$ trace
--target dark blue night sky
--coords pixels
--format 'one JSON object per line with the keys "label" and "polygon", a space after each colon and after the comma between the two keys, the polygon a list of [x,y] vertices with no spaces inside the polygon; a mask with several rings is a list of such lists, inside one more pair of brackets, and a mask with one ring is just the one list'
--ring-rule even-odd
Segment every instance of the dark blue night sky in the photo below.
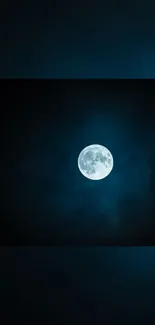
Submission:
{"label": "dark blue night sky", "polygon": [[44,78],[154,78],[155,74],[155,66],[154,62],[155,50],[154,42],[155,36],[154,4],[152,0],[146,1],[136,0],[126,1],[92,1],[73,1],[69,0],[65,1],[61,0],[46,2],[33,2],[29,1],[23,2],[17,0],[13,2],[6,1],[1,8],[1,24],[3,24],[3,28],[1,28],[1,50],[0,73],[1,77]]}
{"label": "dark blue night sky", "polygon": [[[0,324],[7,320],[22,324],[40,323],[49,324],[121,324],[155,324],[155,247],[104,247],[104,245],[155,245],[155,123],[154,110],[155,104],[154,81],[119,81],[120,78],[155,78],[155,72],[155,6],[152,0],[110,1],[56,1],[42,2],[5,0],[0,6],[0,77],[9,78],[57,78],[88,79],[117,78],[116,82],[80,81],[49,82],[17,81],[1,83],[0,91],[1,105],[0,122],[1,166],[0,239],[1,243],[0,254]],[[113,155],[115,164],[113,172],[102,182],[91,182],[80,174],[77,167],[77,157],[82,148],[93,143],[102,144],[109,148]],[[64,244],[71,247],[58,247],[49,245]],[[4,244],[17,245],[3,248]],[[102,247],[89,246],[103,243]]]}
{"label": "dark blue night sky", "polygon": [[[13,217],[10,221],[15,233],[11,232],[13,241],[17,242],[62,243],[70,244],[74,242],[90,244],[148,244],[154,243],[155,226],[154,217],[155,208],[154,203],[155,194],[154,159],[155,119],[153,108],[155,103],[154,88],[154,81],[150,82],[148,87],[147,82],[141,80],[121,81],[99,81],[95,80],[61,81],[32,81],[8,82],[8,98],[11,98],[11,103],[4,115],[3,128],[5,172],[3,176],[5,186],[3,208],[5,214]],[[80,152],[85,146],[95,143],[103,144],[112,152],[114,159],[114,169],[108,177],[101,181],[91,181],[82,176],[77,167],[77,159]]]}
{"label": "dark blue night sky", "polygon": [[112,247],[69,248],[35,247],[9,247],[0,249],[1,259],[3,263],[1,265],[1,272],[3,281],[1,284],[1,293],[3,296],[3,302],[0,316],[5,315],[5,320],[16,320],[17,324],[29,322],[31,324],[35,322],[49,324],[83,324],[87,323],[94,324],[114,324],[118,323],[122,325],[134,323],[147,324],[154,324],[155,314],[154,308],[155,294],[155,247],[128,247],[124,248]]}
{"label": "dark blue night sky", "polygon": [[[3,159],[1,161],[1,223],[0,234],[1,244],[0,253],[1,259],[0,284],[2,300],[0,318],[1,322],[10,319],[17,323],[78,324],[92,323],[101,324],[130,324],[135,322],[142,324],[154,324],[155,316],[154,308],[155,302],[155,247],[97,247],[98,244],[121,245],[143,245],[154,244],[155,186],[154,159],[155,120],[153,110],[155,104],[154,89],[154,81],[131,80],[87,81],[20,81],[1,82],[1,98],[5,105],[1,121]],[[77,157],[82,148],[91,143],[101,143],[109,148],[113,154],[115,162],[114,171],[102,181],[90,181],[82,176],[77,167]],[[5,244],[16,245],[6,247]],[[56,247],[55,245],[63,245],[67,246]]]}

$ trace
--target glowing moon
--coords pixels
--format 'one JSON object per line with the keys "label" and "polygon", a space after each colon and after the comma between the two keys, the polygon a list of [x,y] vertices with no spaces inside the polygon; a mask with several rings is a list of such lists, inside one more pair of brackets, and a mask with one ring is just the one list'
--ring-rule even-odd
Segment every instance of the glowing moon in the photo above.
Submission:
{"label": "glowing moon", "polygon": [[104,178],[109,175],[113,168],[114,163],[112,154],[111,153],[107,148],[101,145],[95,144],[86,147],[81,151],[78,157],[78,167],[81,173],[86,177],[92,180],[99,180]]}

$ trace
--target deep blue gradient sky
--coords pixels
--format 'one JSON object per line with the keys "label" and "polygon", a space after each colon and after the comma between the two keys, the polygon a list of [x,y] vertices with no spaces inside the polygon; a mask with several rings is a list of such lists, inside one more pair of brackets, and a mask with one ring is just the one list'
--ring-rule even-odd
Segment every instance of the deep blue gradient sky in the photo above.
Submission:
{"label": "deep blue gradient sky", "polygon": [[[141,91],[137,85],[132,91],[100,91],[94,85],[77,88],[70,84],[59,91],[54,87],[41,87],[35,91],[35,85],[30,92],[25,85],[24,91],[18,86],[11,86],[12,91],[6,92],[7,87],[1,87],[1,135],[2,147],[1,167],[0,237],[1,242],[40,243],[61,242],[62,238],[71,244],[72,237],[80,239],[86,238],[87,243],[98,239],[121,243],[138,243],[153,240],[155,225],[155,181],[154,142],[155,136],[154,117],[150,110],[155,108],[154,92],[153,88],[146,94],[147,84]],[[154,5],[152,0],[110,1],[94,1],[63,1],[35,2],[5,0],[0,3],[0,77],[31,78],[155,78],[155,32]],[[77,324],[93,323],[98,324],[155,324],[154,310],[155,302],[155,268],[155,247],[109,248],[61,248],[19,247],[0,247],[0,296],[0,323],[7,319],[18,323]],[[93,142],[103,142],[113,153],[115,160],[115,170],[103,183],[91,183],[82,177],[75,166],[78,153],[84,146]]]}
{"label": "deep blue gradient sky", "polygon": [[153,325],[155,320],[155,312],[154,308],[155,294],[155,247],[133,247],[119,248],[115,247],[89,248],[83,247],[79,248],[25,247],[11,247],[4,248],[0,247],[1,263],[1,277],[0,281],[1,289],[1,293],[3,297],[0,318],[15,320],[17,324],[35,323],[40,324],[87,324],[114,324],[118,323],[121,325],[134,323]]}
{"label": "deep blue gradient sky", "polygon": [[154,78],[155,74],[155,65],[154,61],[155,53],[155,22],[154,18],[155,6],[151,0],[145,1],[138,0],[124,1],[86,1],[57,0],[48,2],[16,1],[15,2],[7,1],[1,5],[1,50],[0,73],[0,77],[45,78]]}
{"label": "deep blue gradient sky", "polygon": [[[155,187],[154,163],[155,153],[154,145],[155,133],[155,118],[153,109],[155,104],[154,89],[154,82],[136,81],[76,81],[8,82],[8,98],[12,100],[10,106],[5,112],[2,122],[4,145],[4,172],[2,176],[5,184],[4,197],[2,204],[4,215],[9,216],[9,222],[14,229],[13,238],[17,236],[18,240],[26,240],[30,243],[35,242],[45,243],[56,242],[72,243],[72,241],[91,243],[146,244],[154,243],[155,225],[154,217]],[[101,181],[91,181],[82,176],[77,167],[77,159],[80,151],[86,146],[93,143],[97,143],[107,146],[114,156],[114,169],[108,177]]]}

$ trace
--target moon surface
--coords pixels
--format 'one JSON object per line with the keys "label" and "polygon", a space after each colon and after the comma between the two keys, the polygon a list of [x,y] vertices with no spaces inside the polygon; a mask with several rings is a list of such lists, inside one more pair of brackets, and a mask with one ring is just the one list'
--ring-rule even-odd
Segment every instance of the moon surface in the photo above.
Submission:
{"label": "moon surface", "polygon": [[78,167],[80,171],[85,177],[90,179],[93,180],[100,180],[108,176],[112,170],[114,164],[113,157],[110,151],[105,147],[101,145],[97,144],[93,144],[86,147],[81,151],[78,157]]}

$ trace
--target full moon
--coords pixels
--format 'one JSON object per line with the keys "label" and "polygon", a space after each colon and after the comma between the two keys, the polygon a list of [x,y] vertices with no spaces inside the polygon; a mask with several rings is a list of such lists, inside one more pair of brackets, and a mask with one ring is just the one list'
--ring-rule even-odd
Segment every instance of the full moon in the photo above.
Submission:
{"label": "full moon", "polygon": [[113,168],[114,163],[113,161],[113,157],[110,151],[105,147],[101,145],[95,144],[86,147],[81,151],[78,157],[78,167],[80,171],[85,177],[90,179],[93,180],[100,180],[104,178],[109,175]]}

